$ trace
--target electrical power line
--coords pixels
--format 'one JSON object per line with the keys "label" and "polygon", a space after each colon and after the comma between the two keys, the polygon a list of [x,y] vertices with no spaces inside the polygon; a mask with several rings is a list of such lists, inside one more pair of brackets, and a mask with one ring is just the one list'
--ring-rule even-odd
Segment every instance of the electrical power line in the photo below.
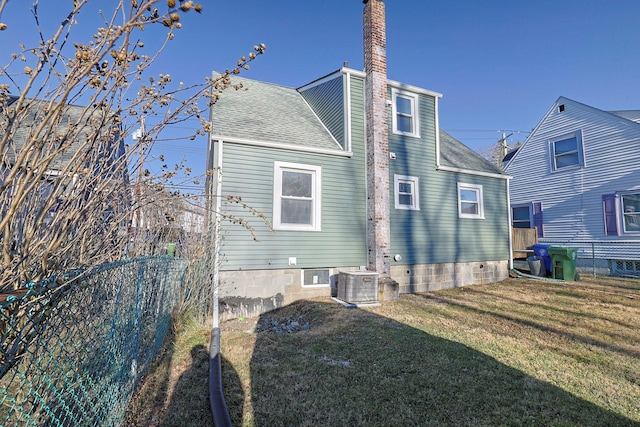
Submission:
{"label": "electrical power line", "polygon": [[498,130],[492,129],[444,129],[448,132],[482,132],[501,133],[505,132],[506,134],[507,132],[514,133],[531,133],[531,131],[516,130],[502,129]]}

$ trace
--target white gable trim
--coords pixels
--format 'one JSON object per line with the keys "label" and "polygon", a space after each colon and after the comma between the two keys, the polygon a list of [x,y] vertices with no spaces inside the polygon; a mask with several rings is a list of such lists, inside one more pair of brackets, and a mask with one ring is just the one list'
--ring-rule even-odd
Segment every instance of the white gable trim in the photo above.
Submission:
{"label": "white gable trim", "polygon": [[501,174],[472,170],[447,166],[440,165],[436,168],[439,170],[451,172],[464,173],[464,174],[480,176],[495,178],[504,179],[508,180],[512,178],[512,176]]}
{"label": "white gable trim", "polygon": [[352,157],[354,152],[348,151],[323,149],[312,147],[266,141],[253,140],[249,139],[235,138],[218,135],[212,135],[211,138],[215,140],[223,140],[227,143],[232,143],[270,148],[286,150],[330,155],[342,157]]}

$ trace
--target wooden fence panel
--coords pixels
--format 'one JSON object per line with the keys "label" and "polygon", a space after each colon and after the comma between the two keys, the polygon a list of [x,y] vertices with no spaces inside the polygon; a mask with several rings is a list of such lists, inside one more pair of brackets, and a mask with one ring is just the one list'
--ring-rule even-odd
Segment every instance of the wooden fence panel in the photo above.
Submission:
{"label": "wooden fence panel", "polygon": [[512,228],[512,250],[513,259],[522,259],[533,255],[532,249],[534,244],[538,243],[537,231],[536,229]]}

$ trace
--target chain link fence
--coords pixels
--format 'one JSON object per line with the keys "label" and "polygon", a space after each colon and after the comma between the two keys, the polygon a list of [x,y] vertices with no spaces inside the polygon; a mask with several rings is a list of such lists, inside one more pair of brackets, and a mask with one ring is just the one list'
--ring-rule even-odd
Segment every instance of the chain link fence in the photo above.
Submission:
{"label": "chain link fence", "polygon": [[54,277],[40,283],[29,283],[26,290],[0,297],[0,426],[118,426],[122,424],[128,404],[138,382],[157,352],[168,333],[173,313],[184,298],[184,284],[188,261],[167,256],[130,259],[103,265],[87,271],[77,271]]}
{"label": "chain link fence", "polygon": [[640,241],[554,241],[546,239],[540,239],[539,243],[554,246],[576,248],[577,252],[576,269],[583,274],[591,274],[595,276],[621,276],[640,277]]}

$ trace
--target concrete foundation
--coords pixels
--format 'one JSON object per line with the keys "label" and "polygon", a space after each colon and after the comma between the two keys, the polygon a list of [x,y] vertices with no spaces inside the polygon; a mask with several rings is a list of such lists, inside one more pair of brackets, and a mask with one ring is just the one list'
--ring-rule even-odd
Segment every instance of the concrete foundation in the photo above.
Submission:
{"label": "concrete foundation", "polygon": [[[331,285],[317,286],[301,286],[301,269],[260,270],[226,271],[220,273],[220,300],[219,309],[220,321],[241,317],[255,317],[289,304],[295,301],[324,296],[328,297],[335,296],[339,271],[358,270],[357,266],[348,268],[333,268]],[[399,294],[431,291],[477,284],[486,284],[500,281],[508,278],[508,260],[480,262],[431,264],[391,267],[391,278],[386,278],[379,282],[379,298],[381,302],[395,299]]]}
{"label": "concrete foundation", "polygon": [[399,283],[399,293],[414,293],[461,287],[469,285],[486,284],[497,282],[508,278],[508,268],[509,264],[507,260],[501,261],[491,261],[460,263],[447,263],[404,266],[391,266],[391,275]]}

